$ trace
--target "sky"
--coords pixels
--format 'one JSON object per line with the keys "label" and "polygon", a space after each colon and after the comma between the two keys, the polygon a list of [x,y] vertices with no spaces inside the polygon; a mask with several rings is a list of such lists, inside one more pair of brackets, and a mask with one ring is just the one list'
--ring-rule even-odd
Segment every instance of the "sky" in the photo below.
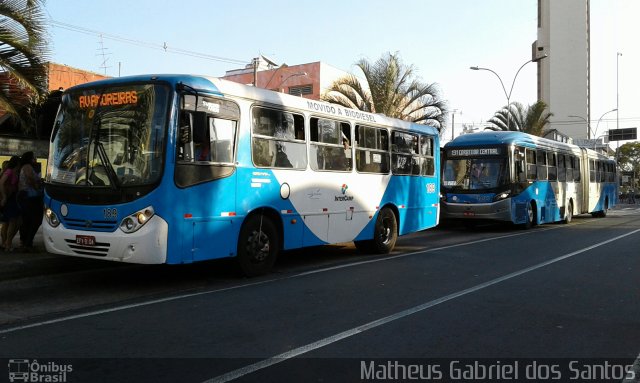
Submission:
{"label": "sky", "polygon": [[[184,0],[178,1],[156,0],[50,0],[45,5],[50,27],[51,61],[111,76],[158,73],[183,73],[223,76],[227,70],[241,68],[261,53],[279,64],[293,65],[319,61],[358,75],[354,62],[363,58],[373,62],[387,52],[398,53],[405,64],[414,66],[418,77],[425,83],[437,83],[450,110],[455,111],[456,133],[465,123],[480,126],[506,103],[506,97],[497,77],[486,71],[471,71],[470,66],[490,68],[498,74],[508,90],[513,83],[512,100],[528,105],[536,101],[536,65],[532,63],[524,66],[514,80],[517,70],[531,58],[531,45],[537,38],[537,0],[322,0]],[[591,111],[592,125],[604,113],[618,106],[618,113],[609,113],[601,120],[599,131],[615,128],[617,116],[620,128],[640,126],[640,49],[636,20],[640,13],[640,0],[591,0]]]}

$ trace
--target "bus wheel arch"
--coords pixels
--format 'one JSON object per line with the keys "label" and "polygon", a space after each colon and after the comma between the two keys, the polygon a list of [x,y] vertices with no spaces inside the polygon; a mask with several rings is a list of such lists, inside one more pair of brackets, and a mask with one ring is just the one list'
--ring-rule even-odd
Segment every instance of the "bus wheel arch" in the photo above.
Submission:
{"label": "bus wheel arch", "polygon": [[280,220],[277,214],[270,209],[264,208],[260,208],[255,210],[246,217],[241,227],[238,239],[236,261],[241,273],[247,277],[251,277],[265,274],[269,272],[273,266],[281,249],[282,239],[282,229]]}

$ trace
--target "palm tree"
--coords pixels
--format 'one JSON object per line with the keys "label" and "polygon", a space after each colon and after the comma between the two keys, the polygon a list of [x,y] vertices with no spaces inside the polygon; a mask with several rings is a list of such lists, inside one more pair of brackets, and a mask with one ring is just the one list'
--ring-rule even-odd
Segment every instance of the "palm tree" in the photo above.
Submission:
{"label": "palm tree", "polygon": [[549,119],[553,114],[545,111],[547,106],[543,101],[539,101],[527,107],[518,102],[514,102],[500,110],[496,112],[492,118],[487,121],[493,125],[486,129],[497,131],[519,131],[542,137],[550,130],[545,127],[549,124]]}
{"label": "palm tree", "polygon": [[439,129],[443,128],[446,115],[446,102],[441,99],[437,83],[425,84],[415,77],[415,70],[413,66],[405,66],[397,54],[388,53],[372,64],[365,59],[359,60],[356,64],[364,74],[364,83],[352,75],[341,78],[335,81],[322,97],[324,101],[373,113],[381,113],[390,117],[431,125]]}
{"label": "palm tree", "polygon": [[0,4],[0,77],[5,85],[0,89],[0,110],[5,112],[12,117],[25,133],[29,133],[33,127],[33,106],[38,104],[47,94],[47,83],[45,59],[47,52],[47,47],[45,37],[45,15],[43,11],[44,0],[2,0]]}

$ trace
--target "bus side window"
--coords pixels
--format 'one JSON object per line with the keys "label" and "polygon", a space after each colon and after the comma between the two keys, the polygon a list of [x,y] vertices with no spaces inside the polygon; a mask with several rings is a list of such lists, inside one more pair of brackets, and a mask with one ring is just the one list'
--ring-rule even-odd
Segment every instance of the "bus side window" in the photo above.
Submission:
{"label": "bus side window", "polygon": [[310,165],[313,170],[327,170],[350,171],[351,167],[350,130],[349,124],[343,122],[313,117],[310,121]]}
{"label": "bus side window", "polygon": [[420,135],[420,153],[422,157],[422,169],[421,174],[428,176],[433,176],[435,172],[435,163],[433,147],[433,138],[425,135]]}
{"label": "bus side window", "polygon": [[252,112],[253,122],[252,127],[253,137],[252,154],[253,162],[256,166],[303,169],[307,167],[307,162],[304,126],[304,116],[283,111],[261,107],[254,107]]}
{"label": "bus side window", "polygon": [[547,152],[548,178],[548,179],[552,181],[556,181],[557,179],[557,171],[556,158],[556,154],[552,152]]}
{"label": "bus side window", "polygon": [[211,145],[209,133],[209,118],[205,112],[195,112],[193,115],[193,131],[194,161],[201,162],[211,162]]}
{"label": "bus side window", "polygon": [[179,130],[177,158],[180,161],[191,161],[193,158],[192,135],[192,114],[185,111],[181,111],[178,123],[178,128]]}
{"label": "bus side window", "polygon": [[557,155],[558,175],[558,181],[562,182],[566,182],[566,174],[565,159],[565,155],[561,154]]}
{"label": "bus side window", "polygon": [[537,150],[537,175],[539,180],[547,180],[547,175],[546,156],[546,152],[543,150]]}
{"label": "bus side window", "polygon": [[361,172],[388,174],[390,169],[389,140],[389,132],[385,129],[357,125],[355,137],[356,139],[356,169]]}
{"label": "bus side window", "polygon": [[233,163],[233,153],[235,140],[236,122],[231,120],[215,118],[211,118],[210,121],[211,152],[212,154],[211,159],[213,162],[228,163]]}
{"label": "bus side window", "polygon": [[514,163],[515,177],[515,181],[521,183],[526,181],[525,150],[520,148],[515,148],[514,153]]}
{"label": "bus side window", "polygon": [[596,182],[596,167],[595,160],[591,159],[589,161],[588,159],[589,169],[589,181],[592,182]]}
{"label": "bus side window", "polygon": [[397,131],[392,131],[392,170],[394,174],[411,175],[420,175],[420,170],[419,145],[418,136],[414,134]]}
{"label": "bus side window", "polygon": [[528,180],[532,181],[537,179],[536,153],[536,150],[526,149],[526,164],[527,162],[526,176],[527,180]]}
{"label": "bus side window", "polygon": [[578,182],[581,181],[581,168],[580,159],[577,157],[573,157],[574,163],[574,168],[573,166],[574,172],[573,170],[574,177],[574,181]]}
{"label": "bus side window", "polygon": [[574,170],[573,172],[574,163],[573,156],[569,155],[565,156],[566,176],[566,181],[571,182],[575,181],[574,180]]}

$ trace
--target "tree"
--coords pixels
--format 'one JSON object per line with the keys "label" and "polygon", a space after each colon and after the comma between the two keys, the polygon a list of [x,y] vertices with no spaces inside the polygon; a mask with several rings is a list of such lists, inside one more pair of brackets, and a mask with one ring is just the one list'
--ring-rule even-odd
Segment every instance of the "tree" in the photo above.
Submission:
{"label": "tree", "polygon": [[623,171],[634,171],[640,175],[640,142],[631,142],[625,144],[621,146],[618,150],[617,160],[619,169]]}
{"label": "tree", "polygon": [[514,102],[500,110],[496,112],[492,118],[487,121],[493,125],[487,129],[498,131],[502,130],[507,131],[519,131],[542,137],[548,132],[547,126],[550,118],[553,114],[545,111],[547,106],[542,100],[537,102],[525,108],[521,103]]}
{"label": "tree", "polygon": [[619,147],[617,155],[617,162],[619,171],[629,172],[631,177],[630,179],[629,186],[633,189],[637,191],[637,183],[640,176],[640,142],[630,142]]}
{"label": "tree", "polygon": [[47,76],[45,63],[47,52],[47,46],[45,38],[45,15],[43,11],[44,0],[2,0],[0,4],[0,77],[6,85],[0,89],[0,110],[11,116],[24,133],[30,133],[34,126],[34,107],[42,101],[47,93]]}
{"label": "tree", "polygon": [[445,125],[446,111],[446,103],[440,96],[440,92],[436,83],[426,84],[415,78],[415,67],[404,65],[397,54],[387,53],[373,64],[365,59],[359,60],[356,64],[364,75],[364,83],[352,75],[346,76],[335,81],[322,97],[324,101],[373,113],[381,113],[387,116],[434,126],[439,130]]}

